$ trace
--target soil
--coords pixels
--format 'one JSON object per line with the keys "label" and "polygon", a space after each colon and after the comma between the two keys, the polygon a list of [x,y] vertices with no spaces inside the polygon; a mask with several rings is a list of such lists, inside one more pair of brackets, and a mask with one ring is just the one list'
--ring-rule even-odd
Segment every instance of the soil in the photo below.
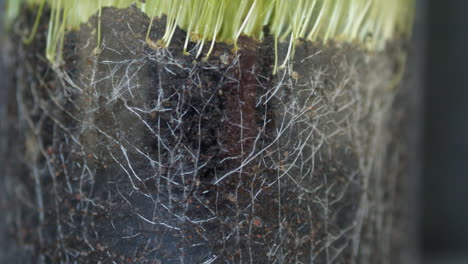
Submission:
{"label": "soil", "polygon": [[[10,232],[13,241],[10,263],[22,252],[22,263],[350,263],[390,263],[402,250],[403,233],[400,194],[405,161],[405,145],[400,138],[392,139],[404,124],[404,107],[393,103],[398,90],[388,86],[399,66],[396,58],[404,47],[398,42],[384,52],[371,53],[351,44],[301,42],[296,48],[294,58],[274,76],[273,71],[275,57],[273,39],[265,28],[266,39],[259,42],[244,36],[239,39],[239,51],[234,54],[230,45],[217,43],[210,57],[204,60],[209,45],[203,49],[202,56],[195,58],[197,43],[189,43],[190,56],[182,53],[186,33],[177,28],[170,48],[152,48],[144,41],[149,19],[135,7],[121,10],[107,8],[102,11],[102,51],[95,56],[95,40],[96,16],[78,31],[71,32],[66,36],[62,66],[54,68],[43,58],[46,36],[40,32],[32,46],[19,46],[14,52],[15,85],[10,95],[9,132],[11,156],[7,162],[5,206],[9,212]],[[150,35],[153,40],[160,38],[165,31],[165,18],[155,21]],[[279,46],[280,61],[287,52],[288,42]],[[24,28],[32,22],[22,20],[17,28]],[[45,21],[39,31],[45,33]],[[19,43],[18,35],[11,41]]]}

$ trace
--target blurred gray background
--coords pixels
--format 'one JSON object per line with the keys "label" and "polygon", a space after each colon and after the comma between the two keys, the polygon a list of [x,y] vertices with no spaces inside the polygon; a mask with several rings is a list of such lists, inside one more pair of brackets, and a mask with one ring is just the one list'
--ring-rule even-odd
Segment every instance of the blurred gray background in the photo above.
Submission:
{"label": "blurred gray background", "polygon": [[422,186],[421,242],[425,255],[424,263],[457,263],[464,264],[468,263],[468,63],[468,0],[427,0],[427,33],[425,54],[424,81],[425,94],[423,155]]}

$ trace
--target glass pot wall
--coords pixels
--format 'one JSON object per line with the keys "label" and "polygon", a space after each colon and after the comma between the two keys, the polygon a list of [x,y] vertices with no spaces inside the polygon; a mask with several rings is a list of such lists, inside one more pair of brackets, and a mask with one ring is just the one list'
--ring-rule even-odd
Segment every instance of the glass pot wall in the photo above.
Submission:
{"label": "glass pot wall", "polygon": [[170,46],[157,41],[166,33],[166,16],[152,20],[136,6],[121,9],[105,8],[75,30],[67,31],[53,55],[60,58],[52,62],[46,58],[50,11],[46,5],[32,43],[24,44],[21,37],[33,29],[36,12],[25,8],[13,24],[4,47],[9,83],[2,107],[4,174],[5,237],[1,256],[5,262],[38,263],[400,263],[411,247],[406,222],[408,147],[407,139],[409,87],[399,84],[404,72],[406,41],[397,38],[378,51],[370,51],[360,44],[335,41],[322,42],[305,40],[277,41],[265,26],[261,40],[241,34],[236,47],[222,42],[202,46],[192,38],[186,43],[186,31],[175,26]]}

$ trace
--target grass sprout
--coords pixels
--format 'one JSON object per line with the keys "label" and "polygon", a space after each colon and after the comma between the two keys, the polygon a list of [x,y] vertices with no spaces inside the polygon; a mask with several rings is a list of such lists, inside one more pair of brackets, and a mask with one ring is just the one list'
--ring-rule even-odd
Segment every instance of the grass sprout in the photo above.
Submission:
{"label": "grass sprout", "polygon": [[[326,43],[330,41],[357,43],[370,50],[383,50],[388,41],[400,36],[407,36],[411,31],[415,0],[246,0],[148,0],[144,1],[132,0],[7,0],[7,25],[18,15],[22,3],[38,10],[35,23],[25,42],[32,43],[45,4],[49,5],[51,12],[49,19],[47,58],[53,62],[59,60],[65,33],[70,30],[78,29],[81,24],[87,22],[92,15],[99,14],[104,7],[126,8],[133,3],[151,18],[146,41],[153,46],[169,47],[177,26],[187,32],[184,48],[186,54],[189,41],[198,43],[197,57],[201,54],[205,44],[209,45],[205,58],[209,56],[216,42],[232,44],[237,51],[237,42],[241,35],[248,36],[260,41],[264,39],[264,27],[268,25],[270,33],[274,35],[276,51],[279,42],[290,42],[287,55],[280,67],[284,67],[294,54],[295,43],[297,39]],[[155,42],[148,37],[155,17],[162,17],[164,14],[167,19],[166,30],[163,36]]]}

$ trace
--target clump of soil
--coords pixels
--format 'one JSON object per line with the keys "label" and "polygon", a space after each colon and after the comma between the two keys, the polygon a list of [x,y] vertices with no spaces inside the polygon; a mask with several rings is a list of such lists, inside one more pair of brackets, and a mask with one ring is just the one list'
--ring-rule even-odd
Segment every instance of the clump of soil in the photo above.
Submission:
{"label": "clump of soil", "polygon": [[[239,52],[233,53],[230,45],[218,43],[208,60],[182,53],[186,33],[177,29],[170,47],[154,49],[144,42],[149,19],[135,7],[120,10],[108,8],[102,10],[102,52],[94,55],[96,16],[78,31],[68,33],[65,40],[63,65],[52,68],[42,57],[45,47],[45,36],[40,33],[32,46],[21,46],[16,52],[15,96],[11,123],[18,122],[10,131],[14,156],[8,164],[7,186],[12,187],[6,199],[11,206],[10,231],[16,241],[19,252],[26,252],[24,263],[350,263],[384,263],[398,252],[392,239],[400,235],[393,227],[397,221],[401,148],[389,148],[393,133],[388,128],[394,119],[391,111],[396,91],[387,86],[393,80],[399,44],[383,53],[372,54],[352,45],[300,43],[287,67],[273,75],[274,57],[273,39],[265,28],[266,38],[261,43],[243,36],[239,41]],[[163,36],[166,20],[162,18],[154,23],[151,38],[155,40]],[[288,43],[279,46],[280,59],[287,53]],[[197,50],[197,43],[191,43],[189,50]]]}

